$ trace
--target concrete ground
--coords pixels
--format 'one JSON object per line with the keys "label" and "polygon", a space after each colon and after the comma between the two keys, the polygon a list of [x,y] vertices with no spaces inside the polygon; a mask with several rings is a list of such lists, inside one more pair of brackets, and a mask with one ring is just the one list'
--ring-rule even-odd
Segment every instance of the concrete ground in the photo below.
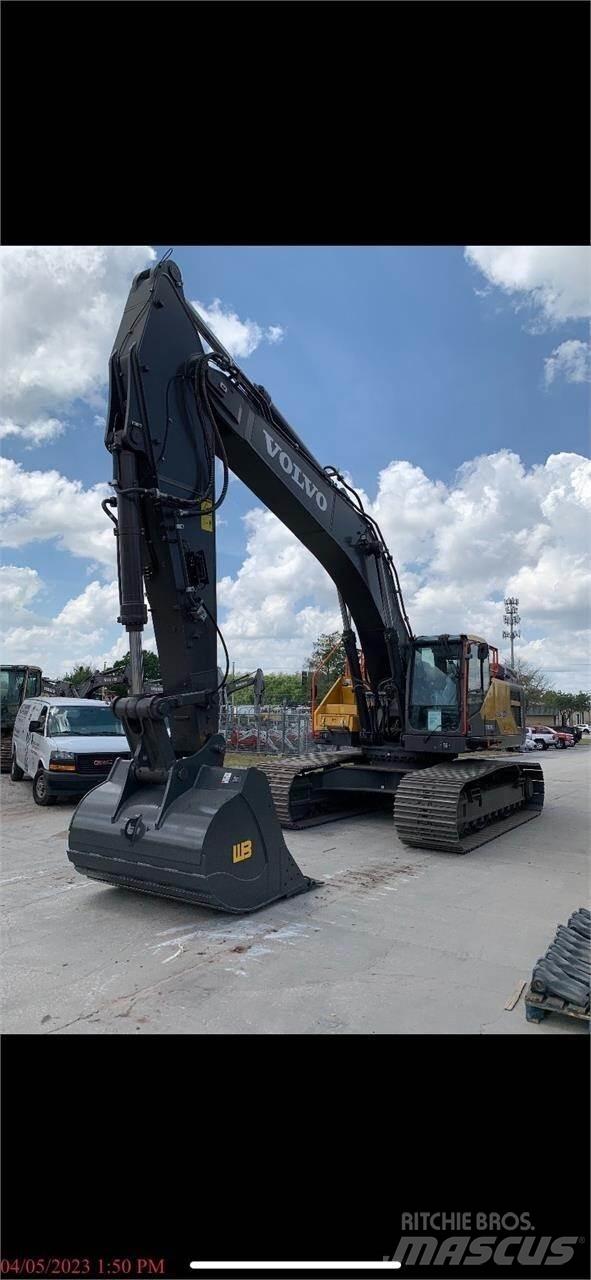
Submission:
{"label": "concrete ground", "polygon": [[398,842],[388,813],[344,820],[285,835],[302,871],[324,881],[323,888],[240,919],[100,885],[79,876],[65,857],[66,831],[74,806],[63,803],[43,810],[33,803],[30,783],[1,778],[3,857],[2,861],[3,1031],[46,1034],[245,1033],[363,1033],[586,1034],[587,1024],[554,1015],[540,1024],[526,1023],[522,996],[510,1012],[504,1008],[572,910],[589,901],[587,860],[591,745],[583,742],[573,749],[539,754],[546,778],[546,803],[542,816],[463,857],[407,849]]}

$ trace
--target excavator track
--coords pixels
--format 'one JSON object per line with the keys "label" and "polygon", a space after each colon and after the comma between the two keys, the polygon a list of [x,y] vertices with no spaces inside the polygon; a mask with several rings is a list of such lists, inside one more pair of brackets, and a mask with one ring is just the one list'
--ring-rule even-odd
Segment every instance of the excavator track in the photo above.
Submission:
{"label": "excavator track", "polygon": [[461,760],[455,763],[416,770],[402,779],[394,795],[394,824],[402,844],[419,848],[464,854],[541,814],[544,800],[544,782],[541,766],[533,762],[511,762],[498,758],[493,761]]}
{"label": "excavator track", "polygon": [[0,772],[6,772],[10,771],[12,758],[12,737],[10,733],[2,736],[0,740]]}
{"label": "excavator track", "polygon": [[281,827],[288,829],[297,829],[326,821],[331,818],[349,816],[360,811],[357,809],[339,810],[338,816],[334,811],[311,814],[307,813],[297,816],[297,788],[293,787],[296,779],[303,778],[309,773],[358,760],[363,754],[361,750],[345,751],[341,750],[333,751],[319,750],[293,757],[284,758],[257,766],[267,777],[276,811]]}

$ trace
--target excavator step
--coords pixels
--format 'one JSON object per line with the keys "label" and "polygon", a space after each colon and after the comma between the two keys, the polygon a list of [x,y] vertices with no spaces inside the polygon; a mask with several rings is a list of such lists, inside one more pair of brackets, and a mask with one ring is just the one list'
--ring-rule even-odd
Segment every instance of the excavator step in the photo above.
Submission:
{"label": "excavator step", "polygon": [[497,758],[492,761],[461,760],[408,773],[398,785],[394,799],[394,821],[397,834],[403,844],[414,847],[464,854],[541,814],[544,798],[544,781],[540,765],[532,762],[519,763]]}

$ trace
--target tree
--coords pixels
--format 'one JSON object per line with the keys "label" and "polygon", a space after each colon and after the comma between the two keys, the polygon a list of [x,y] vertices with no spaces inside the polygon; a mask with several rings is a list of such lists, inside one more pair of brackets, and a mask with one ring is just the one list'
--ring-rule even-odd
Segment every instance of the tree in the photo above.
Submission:
{"label": "tree", "polygon": [[161,677],[159,659],[158,654],[151,651],[147,650],[143,652],[143,662],[144,676],[146,680],[155,681],[159,681]]}
{"label": "tree", "polygon": [[345,652],[339,630],[332,633],[324,633],[320,635],[315,643],[311,654],[307,661],[307,667],[311,673],[320,666],[325,677],[332,683],[342,674],[346,659]]}
{"label": "tree", "polygon": [[[549,682],[541,668],[536,667],[522,659],[517,658],[514,662],[512,669],[517,677],[518,682],[523,686],[525,692],[526,708],[535,704],[544,704],[550,691]],[[506,656],[501,659],[502,663],[509,666],[511,660]]]}
{"label": "tree", "polygon": [[[142,650],[144,679],[150,681],[160,681],[160,672],[159,659],[157,654],[148,650]],[[114,662],[113,667],[114,670],[123,672],[129,660],[128,655]]]}
{"label": "tree", "polygon": [[573,692],[557,690],[555,691],[551,690],[545,697],[547,704],[566,716],[566,722],[570,721],[573,712],[580,712],[584,714],[589,714],[590,706],[590,694],[581,691],[577,694]]}
{"label": "tree", "polygon": [[92,674],[91,668],[85,665],[78,665],[73,668],[71,672],[66,673],[63,678],[65,681],[69,681],[72,685],[76,686],[80,684],[85,680],[89,678]]}
{"label": "tree", "polygon": [[302,674],[305,682],[305,700],[310,702],[312,693],[312,680],[314,671],[319,670],[316,679],[316,690],[315,701],[320,702],[338,678],[343,674],[346,658],[344,647],[342,643],[340,630],[332,633],[322,633],[316,641],[306,664],[308,670]]}
{"label": "tree", "polygon": [[[281,705],[285,702],[291,705],[300,705],[307,695],[302,691],[301,676],[297,674],[283,673],[265,674],[265,688],[263,696],[263,704],[271,706]],[[254,693],[252,687],[238,691],[234,696],[235,705],[251,705],[254,700]],[[235,673],[236,677],[241,673]]]}
{"label": "tree", "polygon": [[588,716],[591,715],[591,692],[582,690],[573,697],[573,710],[580,712]]}

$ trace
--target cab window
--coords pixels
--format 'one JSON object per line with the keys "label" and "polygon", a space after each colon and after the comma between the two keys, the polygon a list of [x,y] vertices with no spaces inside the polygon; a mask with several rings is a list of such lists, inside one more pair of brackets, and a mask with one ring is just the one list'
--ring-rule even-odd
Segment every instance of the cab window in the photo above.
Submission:
{"label": "cab window", "polygon": [[40,692],[40,678],[38,673],[28,675],[26,686],[25,697],[36,697]]}
{"label": "cab window", "polygon": [[468,689],[470,702],[481,701],[489,688],[490,678],[490,661],[488,655],[480,659],[478,653],[479,645],[471,642],[468,646]]}
{"label": "cab window", "polygon": [[0,674],[0,692],[3,711],[8,711],[18,706],[22,699],[24,680],[25,682],[25,673],[22,669],[12,670],[3,668]]}
{"label": "cab window", "polygon": [[460,651],[457,644],[417,645],[414,656],[410,704],[410,721],[412,728],[432,733],[438,731],[448,732],[459,729],[459,683]]}

